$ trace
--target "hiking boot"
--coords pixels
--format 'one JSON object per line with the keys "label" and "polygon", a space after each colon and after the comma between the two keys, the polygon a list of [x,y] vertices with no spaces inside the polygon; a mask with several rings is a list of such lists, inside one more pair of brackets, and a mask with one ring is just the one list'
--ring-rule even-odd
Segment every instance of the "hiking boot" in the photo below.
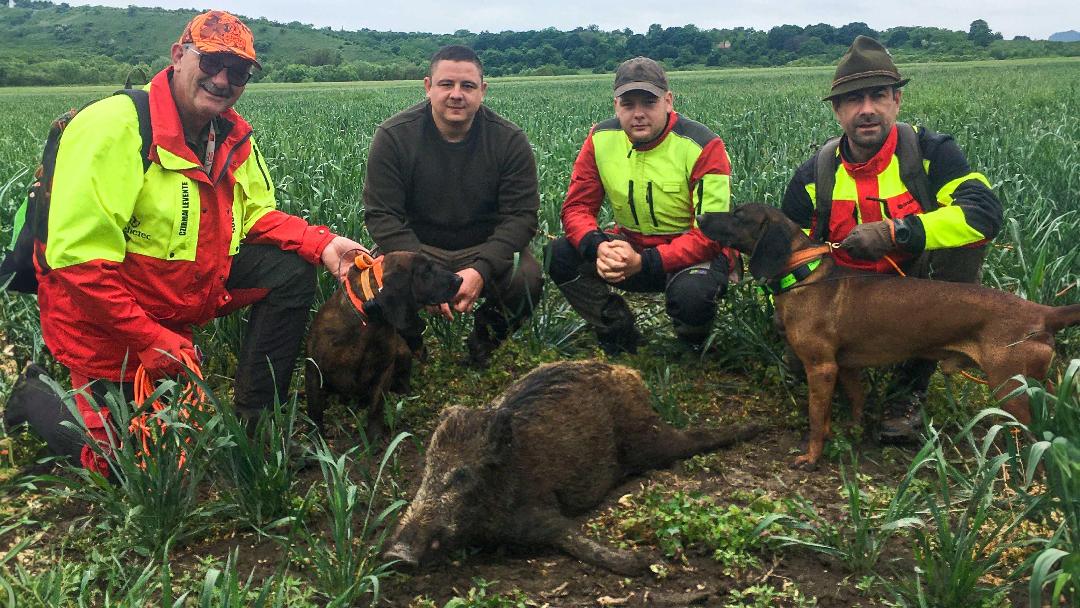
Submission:
{"label": "hiking boot", "polygon": [[883,442],[906,443],[913,443],[919,439],[923,426],[923,402],[925,398],[925,393],[913,393],[909,395],[887,402],[884,408],[881,424],[880,437]]}
{"label": "hiking boot", "polygon": [[596,328],[597,340],[600,347],[608,356],[615,356],[623,353],[636,354],[641,335],[635,325],[633,314],[622,297],[612,294],[601,310],[600,317],[602,325]]}
{"label": "hiking boot", "polygon": [[478,370],[483,370],[488,368],[493,354],[501,343],[486,336],[481,336],[475,331],[468,336],[466,344],[468,350],[468,354],[463,362],[467,367]]}
{"label": "hiking boot", "polygon": [[801,360],[791,348],[790,345],[785,344],[785,348],[782,357],[784,366],[787,371],[787,379],[789,383],[793,385],[806,384],[806,373],[805,368]]}
{"label": "hiking boot", "polygon": [[39,394],[52,395],[52,391],[45,383],[40,380],[41,375],[48,375],[47,371],[40,365],[30,362],[15,382],[4,410],[4,421],[5,427],[9,432],[16,427],[28,421],[28,408],[32,409],[38,406]]}

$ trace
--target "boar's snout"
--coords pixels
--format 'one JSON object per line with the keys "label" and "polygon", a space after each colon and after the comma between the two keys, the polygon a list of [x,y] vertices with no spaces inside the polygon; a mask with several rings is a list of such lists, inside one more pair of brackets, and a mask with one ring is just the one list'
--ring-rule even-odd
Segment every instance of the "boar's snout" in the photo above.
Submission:
{"label": "boar's snout", "polygon": [[415,568],[419,566],[419,560],[410,548],[403,543],[399,542],[392,545],[389,549],[384,552],[383,557],[386,559],[399,561],[398,566],[404,566],[410,568]]}

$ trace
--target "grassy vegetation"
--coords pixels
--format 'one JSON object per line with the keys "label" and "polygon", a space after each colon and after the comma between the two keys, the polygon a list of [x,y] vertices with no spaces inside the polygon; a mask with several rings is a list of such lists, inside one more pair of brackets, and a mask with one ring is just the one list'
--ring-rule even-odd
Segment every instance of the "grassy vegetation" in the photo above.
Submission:
{"label": "grassy vegetation", "polygon": [[[243,312],[200,329],[196,338],[208,357],[206,390],[215,401],[196,431],[167,410],[161,415],[182,443],[162,442],[144,469],[123,448],[114,451],[115,486],[85,473],[30,477],[18,473],[34,461],[37,444],[26,436],[0,436],[0,598],[19,598],[19,606],[95,605],[140,606],[147,602],[200,606],[367,605],[405,577],[389,575],[377,552],[412,480],[406,458],[430,431],[438,411],[448,404],[479,406],[540,361],[596,355],[595,342],[555,289],[549,288],[534,317],[481,374],[458,367],[469,322],[432,320],[427,339],[433,357],[416,372],[414,396],[387,400],[395,428],[417,435],[395,440],[396,449],[358,446],[356,425],[344,414],[328,443],[309,437],[292,395],[249,437],[229,412],[229,382],[243,328]],[[1080,357],[1080,331],[1059,334],[1059,358],[1053,370],[1058,397],[1029,385],[1037,415],[1031,430],[1040,442],[1018,454],[960,433],[971,418],[990,403],[985,390],[935,380],[930,408],[939,431],[919,454],[872,451],[833,485],[842,490],[799,502],[800,491],[755,478],[743,497],[703,495],[667,481],[632,493],[596,530],[607,538],[650,547],[668,555],[653,572],[655,581],[700,557],[749,574],[728,590],[722,606],[815,605],[794,583],[757,582],[779,560],[800,559],[807,547],[830,556],[871,597],[909,605],[956,605],[944,581],[965,580],[968,598],[989,606],[1019,597],[1034,606],[1053,596],[1076,602],[1080,500],[1076,464],[1080,433],[1076,359]],[[1079,303],[1080,165],[1080,60],[1057,60],[910,66],[901,117],[954,135],[974,167],[984,172],[1003,198],[1009,227],[993,244],[983,281],[1050,305]],[[419,82],[299,87],[252,84],[238,108],[251,122],[278,186],[280,207],[366,242],[361,195],[368,146],[377,123],[423,96]],[[785,384],[767,302],[749,285],[730,290],[712,337],[715,350],[702,356],[677,347],[658,298],[632,297],[647,343],[640,354],[621,360],[640,369],[662,414],[676,425],[721,424],[734,417],[762,416],[792,427],[783,433],[798,436],[800,389]],[[830,111],[819,99],[832,72],[820,67],[671,74],[677,109],[721,133],[733,162],[735,201],[778,203],[791,172],[837,129]],[[536,252],[561,231],[558,215],[573,160],[590,125],[611,115],[610,76],[559,80],[494,79],[489,89],[488,105],[526,129],[539,162],[541,206]],[[28,182],[50,119],[109,92],[108,88],[0,90],[0,242],[10,237],[10,220]],[[0,298],[0,404],[5,399],[18,368],[28,359],[51,364],[43,350],[33,299],[2,294]],[[418,605],[525,606],[544,603],[492,582],[498,575],[462,584],[450,599],[418,598]],[[911,473],[874,483],[860,473],[867,461],[892,459]],[[683,474],[711,477],[732,474],[706,456],[691,460]],[[763,538],[753,531],[775,512],[786,517]],[[122,398],[105,402],[119,421],[131,416]],[[775,542],[784,521],[793,546]],[[324,273],[322,297],[335,287]],[[847,449],[833,449],[834,461],[845,460]]]}

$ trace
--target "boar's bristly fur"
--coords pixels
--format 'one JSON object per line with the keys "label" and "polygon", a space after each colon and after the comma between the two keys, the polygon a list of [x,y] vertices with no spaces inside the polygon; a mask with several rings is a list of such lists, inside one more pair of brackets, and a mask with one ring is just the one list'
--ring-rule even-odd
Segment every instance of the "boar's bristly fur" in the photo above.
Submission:
{"label": "boar's bristly fur", "polygon": [[593,361],[553,363],[539,367],[509,387],[485,409],[452,407],[445,410],[428,446],[423,479],[417,493],[398,526],[386,556],[415,566],[444,552],[462,546],[508,544],[556,547],[583,561],[622,574],[641,574],[647,565],[630,552],[611,549],[581,536],[571,518],[595,507],[626,476],[666,466],[679,459],[726,446],[757,434],[762,428],[752,425],[681,431],[664,423],[649,405],[649,392],[635,369]]}

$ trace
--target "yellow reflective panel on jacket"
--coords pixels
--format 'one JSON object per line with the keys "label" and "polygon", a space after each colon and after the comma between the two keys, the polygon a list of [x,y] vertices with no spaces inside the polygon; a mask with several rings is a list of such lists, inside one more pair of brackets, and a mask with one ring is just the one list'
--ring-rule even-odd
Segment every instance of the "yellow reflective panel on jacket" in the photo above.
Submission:
{"label": "yellow reflective panel on jacket", "polygon": [[[115,96],[92,104],[77,114],[66,129],[59,148],[52,192],[46,260],[51,268],[61,268],[99,259],[120,262],[130,252],[161,260],[194,261],[198,252],[202,205],[200,183],[181,172],[198,168],[195,164],[160,146],[156,148],[159,161],[143,171],[137,115],[131,102],[124,96]],[[253,225],[275,207],[273,185],[252,141],[253,151],[234,172],[231,237],[229,255],[237,254],[241,242]],[[90,212],[91,205],[99,207],[98,211]],[[235,218],[244,218],[239,225]]]}
{"label": "yellow reflective panel on jacket", "polygon": [[46,249],[46,261],[51,268],[61,268],[96,259],[120,262],[125,258],[126,240],[124,229],[131,219],[137,196],[143,185],[142,146],[136,111],[129,98],[119,95],[104,99],[81,110],[65,129],[57,154],[48,221],[48,241]]}
{"label": "yellow reflective panel on jacket", "polygon": [[[701,180],[701,187],[699,191],[703,197],[697,204],[697,214],[708,212],[726,212],[730,210],[731,190],[730,176],[726,175],[709,173],[704,175]],[[695,192],[693,197],[697,198],[699,192]]]}
{"label": "yellow reflective panel on jacket", "polygon": [[234,226],[230,253],[234,254],[238,251],[241,240],[245,237],[255,223],[269,212],[275,209],[274,186],[268,169],[262,161],[262,157],[255,142],[251,140],[252,152],[248,157],[234,172],[236,182],[233,199],[233,218],[240,217],[244,218],[244,224],[239,227]]}
{"label": "yellow reflective panel on jacket", "polygon": [[[606,196],[610,203],[617,223],[642,234],[655,235],[682,234],[695,223],[695,207],[689,187],[690,175],[703,147],[692,140],[670,133],[658,146],[642,153],[634,149],[631,141],[620,128],[602,129],[603,123],[592,134],[596,161]],[[726,210],[726,203],[716,202],[722,194],[711,194],[712,188],[707,185],[710,194],[705,197],[710,208]],[[710,180],[714,186],[718,185],[729,193],[730,185],[724,186],[727,176],[713,176],[724,180]]]}
{"label": "yellow reflective panel on jacket", "polygon": [[127,251],[159,259],[194,261],[196,257],[200,220],[201,201],[198,183],[181,174],[163,169],[158,165],[152,164],[146,174],[142,190],[138,194],[134,210],[124,231],[128,238]]}

